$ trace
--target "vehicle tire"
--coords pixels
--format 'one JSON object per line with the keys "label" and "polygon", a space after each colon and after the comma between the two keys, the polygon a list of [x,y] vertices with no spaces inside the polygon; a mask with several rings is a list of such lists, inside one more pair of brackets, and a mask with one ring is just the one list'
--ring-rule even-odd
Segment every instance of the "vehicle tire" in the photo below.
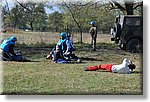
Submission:
{"label": "vehicle tire", "polygon": [[134,53],[141,53],[143,48],[142,42],[138,39],[133,39],[129,40],[126,46],[126,50],[129,52]]}
{"label": "vehicle tire", "polygon": [[113,37],[115,38],[120,37],[121,31],[121,25],[116,23],[114,24],[113,33]]}

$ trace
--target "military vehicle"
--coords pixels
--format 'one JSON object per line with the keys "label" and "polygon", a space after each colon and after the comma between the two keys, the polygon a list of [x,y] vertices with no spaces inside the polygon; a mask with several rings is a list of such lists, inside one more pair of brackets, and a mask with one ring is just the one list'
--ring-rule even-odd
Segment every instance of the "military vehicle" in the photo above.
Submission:
{"label": "military vehicle", "polygon": [[134,53],[141,53],[143,49],[143,18],[142,16],[130,15],[120,15],[116,17],[115,22],[113,28],[111,28],[111,32],[112,38],[111,36],[111,41],[115,41],[116,45],[117,43],[121,49]]}

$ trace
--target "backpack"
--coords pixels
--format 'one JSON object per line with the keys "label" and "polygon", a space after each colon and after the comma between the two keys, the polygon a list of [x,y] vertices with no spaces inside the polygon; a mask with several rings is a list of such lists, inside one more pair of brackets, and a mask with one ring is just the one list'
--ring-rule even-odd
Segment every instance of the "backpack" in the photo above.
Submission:
{"label": "backpack", "polygon": [[94,27],[91,27],[90,30],[90,34],[94,35],[95,33],[96,35],[96,29],[98,28]]}
{"label": "backpack", "polygon": [[57,60],[57,63],[63,64],[67,63],[67,60],[60,58]]}

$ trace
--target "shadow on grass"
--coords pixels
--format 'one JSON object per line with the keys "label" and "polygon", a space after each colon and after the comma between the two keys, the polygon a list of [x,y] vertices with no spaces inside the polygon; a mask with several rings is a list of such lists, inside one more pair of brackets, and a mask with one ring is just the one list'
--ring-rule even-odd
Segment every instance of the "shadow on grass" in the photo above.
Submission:
{"label": "shadow on grass", "polygon": [[[57,92],[35,92],[29,93],[31,92],[27,93],[29,92],[10,92],[6,93],[8,92],[4,92],[0,95],[142,95],[142,93],[140,92],[136,93],[138,92],[132,92],[128,93],[120,92],[119,93],[114,91],[115,92],[104,92],[106,93],[102,92],[59,92],[61,93]],[[10,97],[12,96],[7,96]]]}
{"label": "shadow on grass", "polygon": [[[51,44],[40,42],[42,43],[33,44],[27,45],[29,44],[21,44],[17,43],[16,48],[16,50],[20,50],[21,51],[23,55],[27,56],[31,59],[35,59],[43,57],[46,57],[53,48],[54,48],[55,44]],[[106,54],[108,53],[109,54],[111,52],[117,54],[126,55],[126,53],[121,50],[117,49],[116,45],[111,43],[97,43],[97,49],[98,50],[94,51],[94,54],[95,52],[97,57],[99,53],[100,54],[99,52]],[[91,48],[91,44],[85,43],[74,43],[75,49],[76,47],[75,53],[78,52],[76,53],[86,52],[84,53],[89,52],[86,54],[90,54],[93,53],[93,51],[91,51],[92,47]],[[91,61],[102,61],[101,59],[93,58],[94,57],[93,55],[90,57],[81,57],[82,60]]]}
{"label": "shadow on grass", "polygon": [[[97,43],[97,46],[96,44],[97,51],[101,50],[101,51],[105,50],[103,51],[110,50],[121,50],[116,48],[118,47],[114,44],[110,43]],[[92,48],[91,44],[85,43],[80,44],[82,43],[75,43],[74,45],[78,51],[85,51],[89,52],[90,48],[91,50],[92,52]]]}
{"label": "shadow on grass", "polygon": [[69,62],[65,64],[83,64],[87,62],[79,62],[81,63],[75,62]]}
{"label": "shadow on grass", "polygon": [[[11,61],[11,62],[40,62],[40,61],[33,61],[33,60],[23,60],[23,61]],[[3,61],[3,62],[8,62],[8,61]],[[10,61],[9,62],[10,62]]]}
{"label": "shadow on grass", "polygon": [[[134,71],[130,74],[141,74],[143,73],[138,71]],[[95,72],[106,72],[109,73],[107,72],[111,73],[109,71],[105,70],[98,70]],[[115,73],[118,74],[120,73]]]}
{"label": "shadow on grass", "polygon": [[[105,74],[105,72],[108,73],[113,73],[106,70],[99,70],[93,71],[95,70],[92,71],[85,71],[88,72],[96,72],[100,73],[104,72]],[[137,74],[141,74],[142,76],[142,72],[137,71],[133,71],[131,74],[131,75],[134,74],[132,75]],[[119,73],[114,73],[117,74],[121,74]],[[126,75],[128,75],[127,73]],[[130,75],[130,74],[129,73],[129,75]]]}
{"label": "shadow on grass", "polygon": [[104,61],[99,59],[94,58],[82,57],[81,58],[82,60],[91,61]]}
{"label": "shadow on grass", "polygon": [[[21,50],[29,51],[33,53],[38,52],[46,52],[52,49],[57,44],[50,44],[42,42],[41,43],[33,44],[27,45],[29,44],[23,44],[25,43],[21,44],[17,43],[16,45],[16,49]],[[109,50],[107,51],[114,50],[118,50],[116,47],[116,45],[111,43],[98,43],[97,46],[97,51],[105,51]],[[91,50],[92,52],[92,48],[91,44],[85,43],[80,44],[82,43],[74,43],[74,45],[76,49],[76,51],[84,51],[89,52],[91,48]]]}
{"label": "shadow on grass", "polygon": [[[35,60],[42,57],[46,57],[53,48],[54,48],[55,44],[50,44],[42,42],[41,43],[33,44],[23,44],[25,43],[21,44],[17,43],[15,49],[17,52],[18,50],[22,52],[22,54],[26,56],[30,59]],[[115,46],[113,44],[105,43],[98,43],[97,46],[97,51],[95,52],[110,52],[110,50],[115,49]],[[91,48],[91,44],[85,43],[79,44],[81,43],[74,43],[74,45],[76,48],[75,54],[77,50],[78,51],[79,51],[78,53],[82,52],[80,51],[89,52]],[[91,61],[102,61],[102,60],[95,58],[85,57],[81,57],[82,60]]]}
{"label": "shadow on grass", "polygon": [[141,72],[137,71],[133,71],[132,75],[133,74],[143,74],[142,70]]}

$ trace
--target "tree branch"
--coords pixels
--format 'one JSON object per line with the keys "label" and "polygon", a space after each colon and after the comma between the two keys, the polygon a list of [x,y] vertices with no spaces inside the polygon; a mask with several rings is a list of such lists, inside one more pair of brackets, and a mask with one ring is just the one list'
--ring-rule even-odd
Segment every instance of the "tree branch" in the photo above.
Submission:
{"label": "tree branch", "polygon": [[81,28],[78,22],[77,22],[73,13],[69,6],[65,3],[67,2],[63,2],[70,12],[71,15],[74,21],[77,25],[80,29]]}
{"label": "tree branch", "polygon": [[117,7],[119,9],[123,11],[125,11],[125,8],[119,4],[116,0],[111,0]]}
{"label": "tree branch", "polygon": [[5,0],[6,4],[6,7],[8,8],[6,8],[8,12],[9,16],[10,14],[11,16],[9,6],[7,0]]}
{"label": "tree branch", "polygon": [[142,7],[143,5],[143,1],[139,3],[132,9],[136,9],[138,7]]}
{"label": "tree branch", "polygon": [[69,6],[68,6],[66,2],[63,2],[64,4],[70,12],[71,15],[74,21],[77,25],[80,31],[80,37],[81,35],[80,41],[81,39],[81,45],[82,43],[82,30],[81,26],[77,21],[75,18],[75,17],[72,11]]}
{"label": "tree branch", "polygon": [[28,8],[26,7],[21,3],[17,0],[15,1],[21,6],[27,10],[32,13],[32,11]]}

